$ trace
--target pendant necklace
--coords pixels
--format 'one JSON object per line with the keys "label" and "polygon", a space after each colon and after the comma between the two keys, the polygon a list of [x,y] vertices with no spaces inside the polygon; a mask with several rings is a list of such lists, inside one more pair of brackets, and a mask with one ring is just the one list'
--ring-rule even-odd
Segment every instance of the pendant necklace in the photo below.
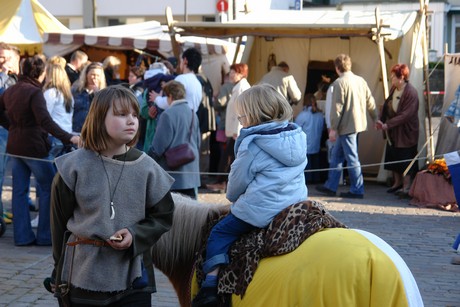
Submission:
{"label": "pendant necklace", "polygon": [[125,152],[123,158],[123,164],[118,178],[114,188],[113,193],[112,191],[110,183],[110,179],[107,171],[101,154],[99,154],[100,159],[106,176],[109,188],[110,204],[110,220],[114,219],[115,215],[114,203],[113,202],[114,196],[121,178],[122,176],[126,161],[127,149],[125,145]]}

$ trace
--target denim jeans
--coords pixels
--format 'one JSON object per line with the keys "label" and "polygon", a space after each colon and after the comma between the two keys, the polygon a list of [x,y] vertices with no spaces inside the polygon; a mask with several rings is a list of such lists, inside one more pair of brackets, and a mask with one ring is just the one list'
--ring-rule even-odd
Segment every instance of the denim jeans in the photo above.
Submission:
{"label": "denim jeans", "polygon": [[63,155],[62,154],[64,147],[63,142],[53,136],[48,136],[48,138],[49,142],[50,140],[51,148],[49,152],[49,159],[52,160],[57,157],[61,155]]}
{"label": "denim jeans", "polygon": [[4,208],[3,207],[2,198],[2,191],[5,172],[8,160],[8,156],[6,154],[6,149],[8,137],[8,130],[7,130],[2,127],[0,127],[0,209]]}
{"label": "denim jeans", "polygon": [[342,171],[340,169],[344,160],[346,160],[349,168],[347,169],[350,181],[350,192],[356,194],[364,194],[364,185],[360,162],[358,155],[357,135],[355,132],[354,134],[340,135],[337,139],[332,150],[332,155],[330,165],[331,170],[329,170],[328,179],[324,186],[330,190],[337,191]]}
{"label": "denim jeans", "polygon": [[[35,240],[37,245],[51,245],[50,218],[50,203],[51,185],[55,174],[54,165],[50,162],[24,158],[11,157],[13,184],[12,202],[14,241],[16,245],[25,245],[33,243]],[[28,199],[28,194],[29,190],[31,173],[33,174],[40,187],[39,208],[39,221],[37,231],[37,236],[35,236],[30,223],[30,219]]]}
{"label": "denim jeans", "polygon": [[236,217],[231,212],[227,216],[222,219],[214,226],[208,239],[206,254],[206,260],[203,265],[203,270],[206,274],[212,271],[221,264],[225,264],[229,262],[228,251],[231,245],[243,235],[257,228],[256,227]]}

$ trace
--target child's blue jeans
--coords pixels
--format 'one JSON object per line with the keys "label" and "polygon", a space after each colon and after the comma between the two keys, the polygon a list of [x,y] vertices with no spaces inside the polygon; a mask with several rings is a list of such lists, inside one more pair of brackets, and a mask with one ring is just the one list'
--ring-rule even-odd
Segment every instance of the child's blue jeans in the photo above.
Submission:
{"label": "child's blue jeans", "polygon": [[203,270],[205,274],[209,273],[219,266],[219,265],[229,263],[228,251],[231,245],[243,235],[257,228],[254,226],[236,217],[231,212],[227,216],[222,219],[214,226],[208,239],[206,254],[206,260],[203,265]]}

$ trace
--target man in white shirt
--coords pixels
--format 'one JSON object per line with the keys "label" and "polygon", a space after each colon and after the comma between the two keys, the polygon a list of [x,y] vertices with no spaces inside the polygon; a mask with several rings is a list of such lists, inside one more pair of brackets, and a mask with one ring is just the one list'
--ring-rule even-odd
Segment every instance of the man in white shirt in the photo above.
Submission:
{"label": "man in white shirt", "polygon": [[[201,64],[202,58],[200,52],[194,48],[190,48],[185,50],[182,56],[180,63],[180,70],[183,72],[174,79],[183,84],[185,88],[186,94],[185,100],[186,99],[190,108],[196,112],[197,111],[202,99],[202,87],[201,83],[197,79],[196,75]],[[166,110],[169,106],[167,102],[166,97],[161,97],[160,93],[152,91],[149,94],[150,101],[154,101],[158,107]]]}

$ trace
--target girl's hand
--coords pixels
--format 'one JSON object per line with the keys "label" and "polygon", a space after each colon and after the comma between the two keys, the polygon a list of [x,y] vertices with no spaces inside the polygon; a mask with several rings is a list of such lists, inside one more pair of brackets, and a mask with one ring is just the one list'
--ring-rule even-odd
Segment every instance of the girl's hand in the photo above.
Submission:
{"label": "girl's hand", "polygon": [[121,237],[121,240],[114,240],[108,239],[106,240],[109,245],[113,248],[117,250],[123,250],[127,249],[132,245],[132,241],[133,239],[131,234],[128,229],[124,228],[111,235],[113,236],[110,237]]}

